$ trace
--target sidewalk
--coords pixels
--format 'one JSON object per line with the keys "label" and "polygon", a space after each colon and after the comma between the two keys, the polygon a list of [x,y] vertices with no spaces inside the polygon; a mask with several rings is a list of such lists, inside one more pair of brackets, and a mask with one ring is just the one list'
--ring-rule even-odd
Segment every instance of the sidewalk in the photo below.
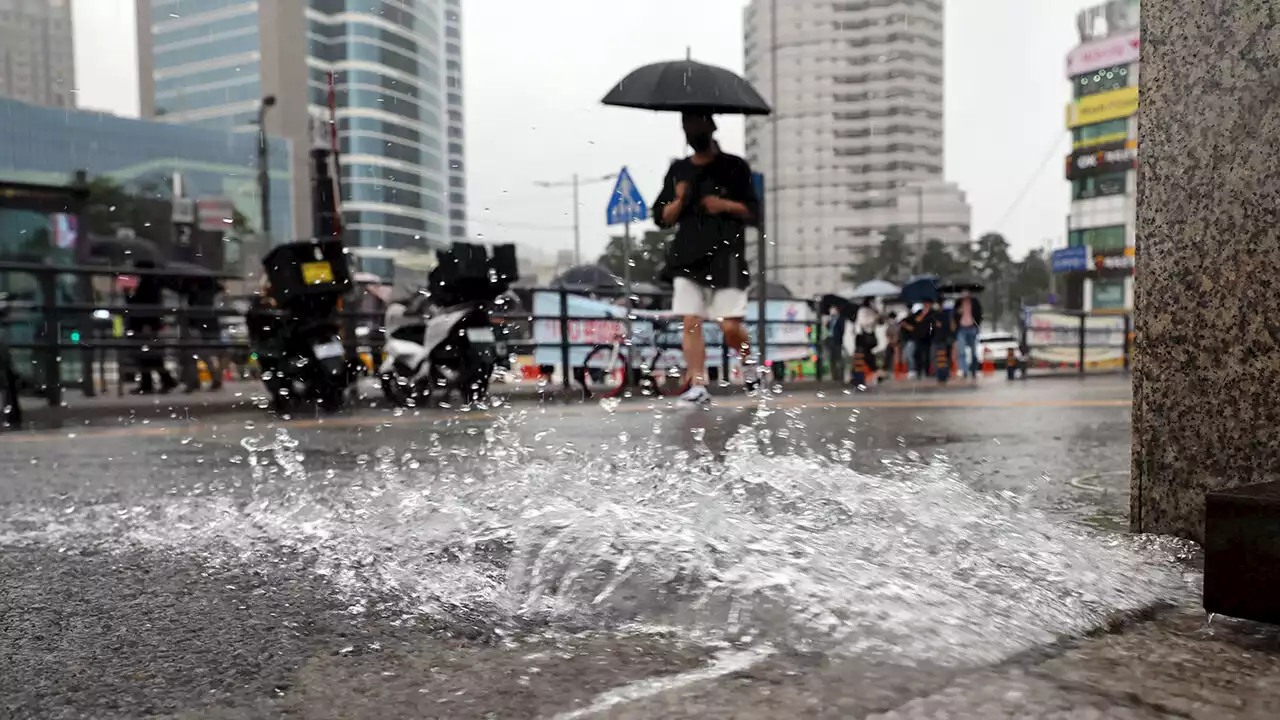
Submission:
{"label": "sidewalk", "polygon": [[[64,391],[62,407],[49,407],[41,398],[23,397],[24,425],[35,428],[57,427],[70,423],[98,421],[187,420],[242,413],[266,413],[270,403],[261,383],[247,380],[225,384],[219,391],[203,391],[189,394],[178,391],[165,395],[119,396],[113,393],[87,397],[72,389]],[[941,386],[934,380],[891,380],[859,390],[846,385],[802,379],[782,384],[784,393],[821,393],[827,396],[861,393],[890,396],[952,396],[1018,398],[1043,395],[1059,384],[1047,379],[1030,384],[1007,380],[1001,375],[982,378],[977,384],[956,378]],[[566,391],[562,386],[527,382],[494,385],[494,393],[513,403],[540,402],[571,404],[585,401],[579,387]],[[358,399],[347,412],[390,409],[375,379],[362,378],[358,387]],[[1127,392],[1127,378],[1090,378],[1090,384],[1115,395],[1114,384],[1123,381]],[[741,393],[739,386],[721,387],[712,385],[713,395],[726,396]],[[1062,385],[1079,386],[1081,379],[1073,375],[1062,378]]]}

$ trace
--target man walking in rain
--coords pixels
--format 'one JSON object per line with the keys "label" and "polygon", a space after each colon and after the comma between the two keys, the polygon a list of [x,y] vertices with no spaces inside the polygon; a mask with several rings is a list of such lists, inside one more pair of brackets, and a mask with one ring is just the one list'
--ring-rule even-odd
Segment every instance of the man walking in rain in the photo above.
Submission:
{"label": "man walking in rain", "polygon": [[694,151],[691,156],[672,163],[653,209],[655,223],[664,228],[677,228],[667,251],[665,274],[673,283],[673,312],[683,317],[684,329],[682,344],[691,386],[680,401],[691,406],[704,406],[711,401],[706,385],[706,352],[702,324],[709,320],[719,323],[729,347],[738,350],[743,366],[743,379],[749,391],[757,385],[757,366],[749,354],[749,338],[743,323],[748,305],[749,272],[745,256],[745,228],[758,220],[759,202],[754,189],[750,166],[742,158],[722,152],[713,137],[716,127],[711,115],[684,113],[683,127],[687,142]]}

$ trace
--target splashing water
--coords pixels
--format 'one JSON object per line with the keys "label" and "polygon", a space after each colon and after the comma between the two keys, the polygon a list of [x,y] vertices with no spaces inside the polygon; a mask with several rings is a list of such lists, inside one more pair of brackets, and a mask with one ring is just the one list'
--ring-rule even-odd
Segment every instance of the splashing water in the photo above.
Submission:
{"label": "splashing water", "polygon": [[[717,455],[698,439],[694,450],[664,448],[657,437],[619,437],[614,447],[586,452],[538,432],[524,445],[522,414],[510,413],[482,431],[478,449],[446,449],[435,435],[420,449],[379,448],[346,483],[308,483],[308,476],[333,479],[331,469],[307,468],[296,440],[280,429],[273,440],[246,439],[251,494],[216,493],[136,506],[102,505],[65,511],[33,508],[0,525],[0,544],[97,542],[104,550],[134,544],[204,553],[220,561],[268,568],[282,557],[307,558],[309,569],[328,577],[354,614],[392,597],[396,613],[502,627],[670,629],[700,641],[765,642],[794,649],[867,655],[889,654],[901,661],[989,661],[1099,625],[1112,614],[1186,596],[1186,581],[1167,553],[1133,537],[1100,535],[1042,513],[1016,496],[978,493],[943,462],[890,463],[882,476],[865,475],[845,467],[854,451],[848,442],[810,451],[798,440],[799,418],[771,433],[766,408]],[[782,439],[792,450],[771,449]]]}

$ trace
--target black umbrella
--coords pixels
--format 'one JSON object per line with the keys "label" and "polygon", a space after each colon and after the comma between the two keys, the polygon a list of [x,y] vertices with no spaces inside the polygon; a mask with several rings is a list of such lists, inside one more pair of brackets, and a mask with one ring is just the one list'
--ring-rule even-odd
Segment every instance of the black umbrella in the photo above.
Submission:
{"label": "black umbrella", "polygon": [[757,91],[745,80],[730,70],[689,60],[679,60],[656,63],[636,69],[619,82],[602,100],[602,104],[659,111],[692,112],[714,114],[768,115],[772,110]]}
{"label": "black umbrella", "polygon": [[214,289],[220,291],[223,286],[213,271],[205,267],[192,263],[180,261],[166,263],[163,269],[176,275],[169,275],[160,278],[161,285],[179,293],[187,293],[197,289]]}
{"label": "black umbrella", "polygon": [[951,294],[959,293],[967,291],[977,293],[985,291],[985,285],[980,281],[968,279],[959,279],[945,282],[938,285],[938,291],[942,293]]}
{"label": "black umbrella", "polygon": [[909,306],[927,301],[937,301],[939,297],[939,290],[936,276],[929,275],[915,277],[903,286],[900,298],[902,303]]}
{"label": "black umbrella", "polygon": [[160,254],[156,245],[151,241],[141,238],[133,238],[102,236],[90,236],[88,254],[90,258],[96,258],[105,259],[114,264],[122,265],[128,263],[148,262],[155,263],[159,262]]}
{"label": "black umbrella", "polygon": [[835,294],[828,294],[821,297],[818,304],[818,311],[820,315],[825,315],[831,307],[835,307],[839,309],[840,314],[851,319],[856,317],[858,306],[850,300]]}

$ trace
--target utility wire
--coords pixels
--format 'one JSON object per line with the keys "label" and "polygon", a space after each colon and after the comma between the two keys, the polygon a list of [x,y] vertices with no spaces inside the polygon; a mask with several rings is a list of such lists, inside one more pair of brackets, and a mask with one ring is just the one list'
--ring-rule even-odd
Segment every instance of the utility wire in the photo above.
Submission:
{"label": "utility wire", "polygon": [[1060,152],[1060,147],[1063,137],[1063,132],[1057,132],[1045,156],[1037,166],[1034,172],[1018,196],[1005,212],[999,221],[992,226],[994,230],[1001,231],[1005,223],[1026,197],[1050,159]]}
{"label": "utility wire", "polygon": [[561,232],[574,230],[572,225],[560,225],[529,223],[514,221],[509,221],[469,218],[467,222],[473,225],[483,225],[493,227],[521,229],[536,230],[557,231]]}

